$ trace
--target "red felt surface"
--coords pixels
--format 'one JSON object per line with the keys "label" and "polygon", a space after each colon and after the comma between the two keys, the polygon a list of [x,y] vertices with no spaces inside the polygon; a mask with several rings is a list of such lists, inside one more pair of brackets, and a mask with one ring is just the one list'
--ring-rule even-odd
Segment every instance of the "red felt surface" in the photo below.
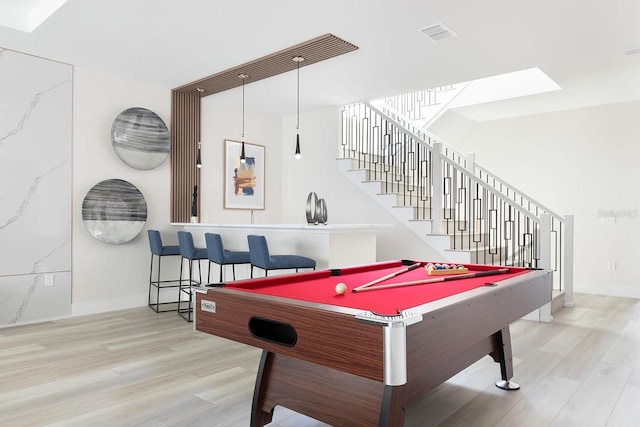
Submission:
{"label": "red felt surface", "polygon": [[[489,283],[493,283],[522,274],[528,270],[520,268],[510,268],[508,273],[496,275],[401,287],[354,293],[352,289],[406,267],[399,261],[340,269],[341,275],[331,276],[329,271],[321,271],[260,279],[239,281],[225,285],[229,288],[305,301],[346,307],[390,315],[409,308],[471,290]],[[379,285],[435,278],[428,275],[424,267],[429,262],[415,261],[421,263],[420,267],[380,283]],[[504,267],[466,264],[470,273],[497,269]],[[347,287],[347,292],[341,296],[335,293],[335,285],[343,282]]]}

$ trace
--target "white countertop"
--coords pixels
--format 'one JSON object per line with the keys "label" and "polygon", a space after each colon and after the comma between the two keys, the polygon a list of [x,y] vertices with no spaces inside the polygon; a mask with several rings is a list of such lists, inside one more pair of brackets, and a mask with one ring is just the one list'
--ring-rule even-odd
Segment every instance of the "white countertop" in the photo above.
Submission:
{"label": "white countertop", "polygon": [[359,265],[371,263],[376,261],[376,241],[379,230],[392,227],[392,224],[343,224],[311,225],[304,223],[223,224],[207,223],[192,223],[171,223],[171,225],[192,233],[196,244],[203,248],[206,243],[204,237],[206,233],[216,233],[221,235],[225,241],[225,245],[240,250],[246,250],[247,244],[247,235],[256,234],[263,235],[269,240],[269,250],[275,254],[297,254],[315,259],[318,269],[336,268],[347,265]]}
{"label": "white countertop", "polygon": [[392,227],[392,224],[342,224],[312,225],[304,223],[292,223],[288,224],[280,223],[252,224],[226,224],[204,223],[171,223],[172,226],[189,227],[200,228],[239,229],[243,228],[250,229],[293,230],[318,231],[361,231]]}

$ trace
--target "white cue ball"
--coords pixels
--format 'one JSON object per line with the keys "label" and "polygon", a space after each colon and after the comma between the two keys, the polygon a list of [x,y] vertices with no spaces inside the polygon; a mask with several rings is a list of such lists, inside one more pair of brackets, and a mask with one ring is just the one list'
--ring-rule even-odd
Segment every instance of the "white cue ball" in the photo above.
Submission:
{"label": "white cue ball", "polygon": [[345,293],[347,289],[347,286],[343,283],[338,283],[335,287],[335,289],[336,293],[341,295]]}

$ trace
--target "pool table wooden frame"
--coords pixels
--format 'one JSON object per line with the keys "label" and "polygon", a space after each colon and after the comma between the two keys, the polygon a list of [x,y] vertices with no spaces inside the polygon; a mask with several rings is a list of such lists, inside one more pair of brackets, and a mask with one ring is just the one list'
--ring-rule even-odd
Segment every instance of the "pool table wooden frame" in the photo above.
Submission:
{"label": "pool table wooden frame", "polygon": [[[502,280],[498,277],[492,278],[492,286],[486,286],[411,308],[410,319],[363,320],[361,310],[276,297],[221,287],[211,287],[197,293],[195,307],[195,329],[263,349],[254,391],[251,419],[251,427],[263,426],[271,421],[274,407],[280,405],[335,426],[402,426],[406,409],[437,386],[488,354],[500,364],[502,380],[508,382],[514,376],[509,325],[545,304],[551,301],[552,276],[550,271],[532,270],[518,276]],[[251,319],[258,318],[293,327],[297,335],[294,345],[255,336],[248,326]],[[296,275],[302,283],[313,272]],[[399,331],[403,332],[399,341],[393,336]],[[399,370],[401,375],[397,376],[389,370]],[[402,381],[403,368],[407,381]],[[389,353],[391,347],[399,351]]]}

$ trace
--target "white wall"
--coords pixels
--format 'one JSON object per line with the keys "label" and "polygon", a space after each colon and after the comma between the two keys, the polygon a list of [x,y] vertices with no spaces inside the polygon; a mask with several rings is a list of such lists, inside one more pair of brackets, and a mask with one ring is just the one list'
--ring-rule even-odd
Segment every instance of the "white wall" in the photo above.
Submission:
{"label": "white wall", "polygon": [[[638,157],[640,132],[633,124],[640,115],[640,102],[606,106],[477,124],[465,123],[466,133],[460,134],[455,113],[448,113],[436,123],[435,132],[448,141],[448,134],[455,135],[455,146],[464,151],[476,151],[478,162],[533,197],[562,214],[574,213],[576,225],[576,291],[635,296],[640,297],[640,263],[636,262],[640,244],[635,237],[640,227],[640,217],[619,218],[616,224],[602,224],[599,211],[636,212],[640,210],[635,184],[638,180],[635,164]],[[74,79],[73,254],[73,315],[146,305],[149,259],[146,229],[161,229],[168,243],[175,243],[175,227],[170,227],[170,166],[168,161],[156,169],[148,171],[134,170],[120,161],[111,147],[110,125],[119,112],[133,106],[145,107],[158,114],[170,125],[170,91],[122,80],[76,67]],[[437,254],[339,173],[336,164],[340,131],[340,108],[335,107],[302,113],[300,128],[303,159],[294,160],[296,116],[275,117],[245,109],[245,141],[266,146],[266,210],[254,212],[254,223],[305,222],[306,195],[313,190],[327,201],[330,223],[386,223],[394,226],[379,232],[377,255],[379,260],[403,258],[437,259]],[[202,119],[203,162],[201,198],[202,220],[214,223],[246,223],[251,221],[251,211],[223,209],[222,161],[225,139],[241,139],[241,103],[214,96],[203,99]],[[145,231],[132,241],[123,245],[108,245],[95,240],[84,228],[81,217],[82,200],[91,187],[102,179],[123,178],[138,187],[146,198],[149,213]],[[616,270],[607,271],[608,261],[616,261]]]}
{"label": "white wall", "polygon": [[282,191],[283,203],[283,222],[299,223],[306,222],[306,200],[310,191],[316,192],[319,198],[324,198],[327,205],[329,222],[354,224],[363,223],[392,224],[391,228],[382,229],[378,232],[377,253],[377,260],[410,259],[439,260],[437,253],[417,237],[401,223],[397,221],[372,199],[353,184],[338,171],[336,160],[339,156],[340,130],[340,107],[334,107],[302,113],[300,120],[300,135],[302,158],[298,160],[294,159],[297,117],[295,115],[283,117],[282,168],[284,175]]}
{"label": "white wall", "polygon": [[[475,152],[478,163],[557,213],[575,215],[575,291],[636,297],[640,298],[640,205],[638,157],[640,159],[640,128],[637,124],[640,113],[640,102],[628,102],[602,106],[480,123],[471,126],[465,120],[466,134],[460,135],[456,112],[448,112],[430,130],[462,151]],[[614,224],[604,222],[601,217],[615,212],[620,216]],[[612,261],[616,263],[615,270],[608,269]]]}
{"label": "white wall", "polygon": [[[245,109],[245,142],[265,145],[266,170],[265,211],[254,211],[254,223],[306,223],[306,200],[309,192],[314,191],[327,201],[330,223],[372,223],[393,224],[392,228],[381,230],[378,235],[377,256],[379,260],[407,258],[426,259],[437,259],[436,253],[338,172],[336,162],[340,137],[340,108],[334,107],[301,114],[301,141],[303,157],[299,161],[294,158],[297,116],[276,117]],[[238,92],[238,96],[227,95],[222,97],[214,95],[204,98],[202,104],[202,128],[201,133],[203,166],[201,170],[201,221],[209,223],[250,223],[251,211],[223,209],[223,181],[224,139],[240,140],[242,128],[241,96]]]}
{"label": "white wall", "polygon": [[[156,169],[143,171],[130,168],[117,157],[111,146],[110,129],[114,118],[124,109],[136,106],[152,109],[170,126],[170,92],[137,82],[123,80],[76,67],[74,79],[73,226],[73,285],[72,314],[77,315],[146,305],[150,256],[146,229],[160,229],[167,244],[176,244],[176,228],[170,225],[170,165],[168,160]],[[306,198],[310,191],[315,191],[328,202],[330,223],[378,223],[393,224],[393,228],[382,230],[379,234],[377,252],[379,260],[406,258],[435,259],[436,254],[338,172],[336,163],[340,121],[339,108],[330,108],[303,114],[304,127],[302,132],[303,158],[299,161],[293,159],[295,144],[295,115],[281,118],[245,109],[245,142],[265,145],[266,173],[266,189],[265,210],[254,211],[254,223],[304,223]],[[242,126],[241,105],[230,96],[220,97],[213,95],[202,100],[202,159],[200,199],[202,221],[213,223],[250,223],[252,211],[224,209],[222,191],[224,180],[222,172],[225,139],[239,140]],[[109,245],[96,240],[85,229],[81,216],[81,206],[86,193],[98,182],[112,177],[127,180],[139,188],[147,201],[148,217],[143,232],[130,242],[120,245]],[[164,272],[176,271],[180,264],[167,262]]]}
{"label": "white wall", "polygon": [[[154,170],[137,170],[128,166],[120,160],[112,148],[110,131],[114,119],[122,111],[131,107],[143,107],[155,112],[170,126],[170,91],[138,82],[122,80],[75,66],[74,72],[73,151],[73,239],[72,314],[76,315],[146,305],[148,288],[150,252],[146,230],[150,228],[158,229],[170,237],[176,232],[169,226],[170,190],[170,164],[168,160]],[[119,245],[110,245],[94,239],[85,228],[82,220],[81,209],[83,200],[88,191],[100,181],[114,178],[124,179],[137,187],[146,199],[148,215],[144,230],[130,242]],[[165,243],[175,243],[178,238],[173,238]]]}
{"label": "white wall", "polygon": [[[241,141],[242,129],[242,113],[241,94],[233,98],[231,91],[225,96],[212,95],[202,99],[201,124],[202,159],[200,199],[201,207],[201,223],[251,223],[251,210],[239,209],[225,209],[223,192],[224,184],[224,170],[225,140]],[[265,210],[253,210],[254,223],[280,223],[282,216],[282,180],[281,153],[282,123],[281,118],[253,111],[245,108],[245,142],[265,146]]]}

